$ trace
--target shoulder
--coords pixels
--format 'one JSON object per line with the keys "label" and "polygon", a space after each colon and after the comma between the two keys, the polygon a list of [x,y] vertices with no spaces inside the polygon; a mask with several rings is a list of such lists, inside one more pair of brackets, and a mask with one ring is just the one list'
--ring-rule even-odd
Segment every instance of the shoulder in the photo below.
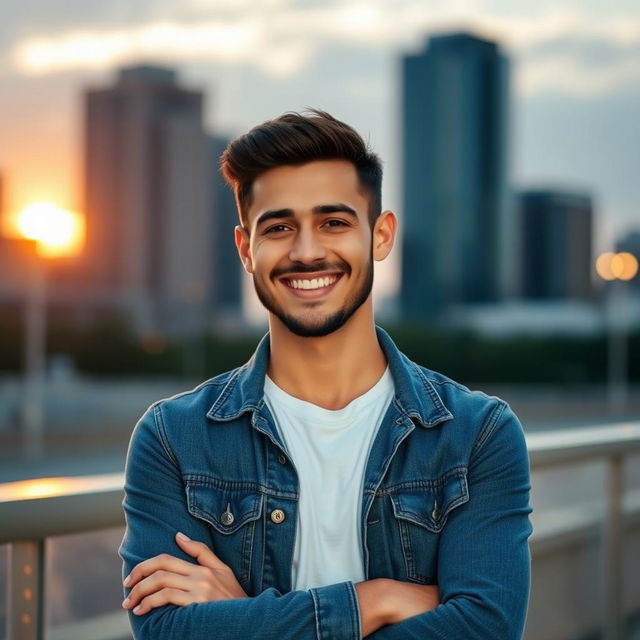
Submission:
{"label": "shoulder", "polygon": [[443,374],[427,368],[416,363],[413,363],[421,376],[430,384],[453,414],[471,408],[476,411],[483,408],[502,412],[509,408],[507,402],[497,396],[488,394],[481,390],[471,389],[463,384]]}
{"label": "shoulder", "polygon": [[475,450],[482,447],[491,436],[499,429],[511,433],[511,437],[521,438],[523,433],[523,427],[509,404],[503,399],[494,395],[488,394],[480,390],[473,390],[443,374],[414,363],[419,374],[430,387],[435,390],[443,404],[453,416],[453,422],[470,436],[473,432]]}
{"label": "shoulder", "polygon": [[163,416],[171,416],[173,422],[181,418],[192,419],[200,416],[204,419],[212,405],[229,386],[234,384],[235,379],[246,366],[246,364],[231,370],[227,371],[204,381],[191,389],[177,393],[171,396],[159,399],[150,405],[144,415],[154,415],[158,419],[162,420]]}
{"label": "shoulder", "polygon": [[207,415],[215,402],[234,381],[237,376],[246,365],[223,373],[204,381],[193,388],[156,401],[147,408],[137,422],[133,430],[129,448],[129,456],[139,453],[164,450],[165,455],[177,465],[182,456],[193,456],[193,442],[205,443],[207,428],[210,423]]}

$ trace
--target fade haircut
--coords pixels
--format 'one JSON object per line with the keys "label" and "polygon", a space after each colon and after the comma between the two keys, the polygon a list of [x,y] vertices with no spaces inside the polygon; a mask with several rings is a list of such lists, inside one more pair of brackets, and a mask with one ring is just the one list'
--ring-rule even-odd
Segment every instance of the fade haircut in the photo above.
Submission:
{"label": "fade haircut", "polygon": [[258,176],[273,168],[289,165],[299,165],[318,160],[343,159],[353,163],[357,172],[360,187],[369,200],[368,218],[372,227],[381,210],[382,163],[379,157],[369,149],[364,140],[353,128],[321,110],[311,109],[303,113],[289,112],[256,126],[247,133],[231,141],[221,156],[220,165],[223,176],[234,190],[240,220],[243,228],[248,229],[248,210],[252,201],[252,186]]}

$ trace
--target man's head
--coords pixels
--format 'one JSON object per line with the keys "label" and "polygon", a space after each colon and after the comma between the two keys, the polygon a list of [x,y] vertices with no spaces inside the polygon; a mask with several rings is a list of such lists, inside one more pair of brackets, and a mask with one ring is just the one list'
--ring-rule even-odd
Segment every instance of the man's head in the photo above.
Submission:
{"label": "man's head", "polygon": [[358,312],[369,313],[374,260],[382,260],[390,252],[395,231],[395,217],[390,211],[380,212],[381,167],[378,158],[367,150],[362,138],[350,127],[321,112],[314,111],[308,116],[288,114],[259,126],[231,143],[223,155],[222,166],[225,176],[234,186],[242,225],[236,228],[236,244],[246,271],[252,275],[258,297],[270,313],[272,322],[279,322],[291,332],[302,337],[320,337],[336,331]]}
{"label": "man's head", "polygon": [[247,228],[247,211],[251,204],[253,183],[259,175],[273,168],[288,165],[300,165],[317,160],[340,159],[351,162],[356,170],[360,187],[369,199],[369,219],[372,227],[381,210],[382,164],[377,155],[368,149],[364,140],[353,128],[323,111],[311,110],[306,114],[288,112],[277,118],[258,125],[229,144],[221,158],[221,170],[226,180],[234,189],[240,220],[243,227]]}

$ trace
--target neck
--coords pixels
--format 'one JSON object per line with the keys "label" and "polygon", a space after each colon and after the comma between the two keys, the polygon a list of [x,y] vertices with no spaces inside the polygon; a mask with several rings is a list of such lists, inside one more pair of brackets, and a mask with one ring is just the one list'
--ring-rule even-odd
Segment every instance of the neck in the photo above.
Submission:
{"label": "neck", "polygon": [[270,316],[270,358],[267,374],[277,385],[289,394],[327,409],[340,409],[375,385],[382,375],[387,365],[386,358],[378,342],[375,330],[371,298],[366,301],[340,329],[324,337],[304,338],[291,333],[275,316]]}

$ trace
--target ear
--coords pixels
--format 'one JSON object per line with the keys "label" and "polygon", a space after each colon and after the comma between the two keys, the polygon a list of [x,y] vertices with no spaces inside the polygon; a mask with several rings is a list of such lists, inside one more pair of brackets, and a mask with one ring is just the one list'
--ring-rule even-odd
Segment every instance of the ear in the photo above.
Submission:
{"label": "ear", "polygon": [[397,229],[397,219],[394,213],[390,210],[386,210],[377,217],[372,233],[372,247],[374,260],[379,261],[384,260],[389,254],[393,246]]}
{"label": "ear", "polygon": [[244,268],[247,273],[252,274],[253,272],[253,266],[250,251],[250,240],[248,232],[244,227],[237,225],[234,230],[235,242],[238,253]]}

